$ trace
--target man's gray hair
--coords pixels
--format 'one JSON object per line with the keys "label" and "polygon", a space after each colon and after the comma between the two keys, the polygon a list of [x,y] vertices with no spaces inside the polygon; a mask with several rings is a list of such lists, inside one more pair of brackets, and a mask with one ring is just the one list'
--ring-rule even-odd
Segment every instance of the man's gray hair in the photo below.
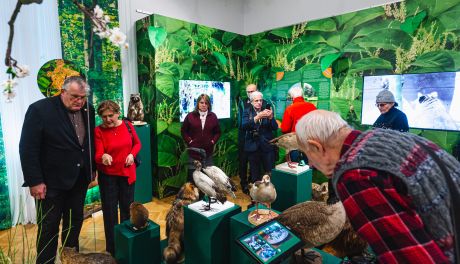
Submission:
{"label": "man's gray hair", "polygon": [[302,88],[300,83],[297,83],[288,90],[288,92],[289,96],[293,99],[297,97],[302,97],[303,95],[303,88]]}
{"label": "man's gray hair", "polygon": [[250,101],[252,102],[256,96],[260,96],[263,100],[263,95],[262,93],[258,91],[255,91],[251,93],[249,97],[250,97]]}
{"label": "man's gray hair", "polygon": [[348,127],[347,122],[343,120],[339,114],[337,113],[324,110],[314,110],[305,115],[300,119],[296,125],[296,133],[298,142],[301,147],[307,146],[307,140],[316,140],[322,143],[327,143],[330,139],[334,139],[338,134],[341,128]]}
{"label": "man's gray hair", "polygon": [[78,84],[80,89],[84,89],[86,94],[89,95],[91,91],[90,88],[89,84],[81,77],[79,76],[70,76],[72,77],[67,77],[64,82],[62,88],[62,90],[68,91],[70,84],[75,83],[77,83]]}

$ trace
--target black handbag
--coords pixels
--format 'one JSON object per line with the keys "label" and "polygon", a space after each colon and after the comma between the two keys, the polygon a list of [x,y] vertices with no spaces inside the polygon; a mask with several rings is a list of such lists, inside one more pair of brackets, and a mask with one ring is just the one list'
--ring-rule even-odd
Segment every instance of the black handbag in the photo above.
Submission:
{"label": "black handbag", "polygon": [[[132,147],[134,144],[134,139],[131,128],[127,122],[128,122],[125,118],[123,121],[125,124],[127,128],[129,133],[130,133],[132,140]],[[138,153],[134,158],[134,162],[137,168],[138,167],[140,166],[142,162]]]}

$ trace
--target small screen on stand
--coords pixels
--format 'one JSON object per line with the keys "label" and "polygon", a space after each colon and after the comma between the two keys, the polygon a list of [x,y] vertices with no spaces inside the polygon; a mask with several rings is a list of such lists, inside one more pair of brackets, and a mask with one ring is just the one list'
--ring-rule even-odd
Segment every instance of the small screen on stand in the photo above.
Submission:
{"label": "small screen on stand", "polygon": [[273,220],[254,228],[244,234],[237,239],[237,243],[253,258],[259,263],[278,263],[287,258],[293,252],[301,247],[302,243],[299,237],[298,237],[288,228],[275,220]]}

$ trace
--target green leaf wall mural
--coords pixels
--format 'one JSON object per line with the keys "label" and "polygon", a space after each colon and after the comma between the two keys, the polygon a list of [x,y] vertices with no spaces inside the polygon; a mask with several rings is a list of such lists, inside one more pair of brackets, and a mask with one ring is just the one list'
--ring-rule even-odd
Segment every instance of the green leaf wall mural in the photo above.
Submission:
{"label": "green leaf wall mural", "polygon": [[[148,121],[155,126],[154,140],[169,142],[174,139],[175,144],[161,145],[161,151],[153,143],[156,168],[153,173],[156,195],[161,196],[178,186],[184,179],[186,155],[185,146],[180,136],[178,116],[178,80],[185,79],[231,81],[232,99],[238,95],[245,96],[244,87],[250,83],[257,83],[259,88],[268,98],[283,96],[277,92],[275,83],[287,72],[303,71],[316,67],[324,71],[332,70],[332,81],[330,85],[330,100],[321,103],[322,107],[338,112],[356,129],[369,129],[360,125],[361,114],[363,75],[395,74],[460,70],[460,22],[457,18],[460,11],[460,1],[410,0],[359,11],[271,30],[248,36],[241,35],[158,15],[153,15],[137,22],[138,60],[140,91],[145,105],[149,106]],[[236,137],[227,135],[236,135],[236,103],[232,102],[232,118],[220,121],[224,129],[221,140],[217,144],[215,162],[230,175],[237,175]],[[411,130],[434,141],[449,151],[460,133],[455,132]],[[154,29],[155,47],[144,41],[152,38],[152,26]]]}
{"label": "green leaf wall mural", "polygon": [[9,197],[8,184],[7,171],[5,157],[5,153],[2,129],[1,128],[1,119],[0,122],[0,230],[6,229],[10,227],[12,223],[11,221],[11,217]]}

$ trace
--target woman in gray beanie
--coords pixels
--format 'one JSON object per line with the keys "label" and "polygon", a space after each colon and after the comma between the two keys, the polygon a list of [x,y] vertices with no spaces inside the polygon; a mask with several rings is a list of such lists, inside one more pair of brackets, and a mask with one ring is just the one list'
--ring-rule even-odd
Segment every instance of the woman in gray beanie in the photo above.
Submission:
{"label": "woman in gray beanie", "polygon": [[373,125],[374,128],[380,128],[396,130],[402,132],[406,132],[409,130],[408,121],[406,116],[403,112],[396,108],[398,105],[395,100],[394,96],[390,91],[386,90],[382,90],[376,97],[376,104],[381,114],[377,119]]}

